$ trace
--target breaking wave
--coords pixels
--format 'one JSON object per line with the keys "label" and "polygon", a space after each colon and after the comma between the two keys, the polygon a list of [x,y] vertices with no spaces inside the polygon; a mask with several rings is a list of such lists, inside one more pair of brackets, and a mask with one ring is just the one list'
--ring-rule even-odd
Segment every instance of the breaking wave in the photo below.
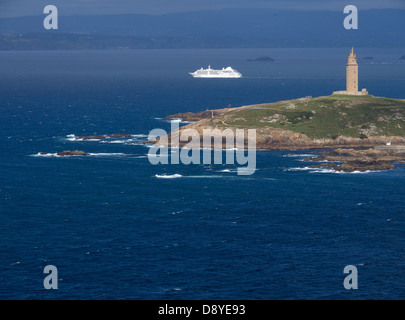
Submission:
{"label": "breaking wave", "polygon": [[317,168],[303,167],[300,167],[296,168],[291,168],[284,171],[309,171],[309,173],[325,173],[344,174],[366,174],[371,173],[382,172],[381,170],[379,171],[369,171],[371,170],[363,171],[355,171],[351,172],[337,171],[331,168]]}
{"label": "breaking wave", "polygon": [[155,176],[156,178],[165,179],[172,179],[184,177],[182,175],[178,174],[169,175],[163,174],[165,175],[160,175],[156,174]]}
{"label": "breaking wave", "polygon": [[120,156],[126,156],[126,154],[122,153],[90,153],[87,155],[67,155],[63,156],[59,155],[56,153],[37,153],[30,156],[37,157],[43,157],[54,158],[52,157],[59,158],[78,157],[106,157],[111,156],[115,157]]}
{"label": "breaking wave", "polygon": [[69,134],[66,136],[66,140],[74,142],[99,142],[104,143],[119,144],[123,144],[128,143],[137,142],[140,140],[144,140],[149,136],[145,134],[131,134],[131,137],[126,137],[120,138],[114,137],[112,134],[111,136],[107,135],[103,136],[102,134],[103,138],[88,139],[82,139],[77,136],[74,134]]}
{"label": "breaking wave", "polygon": [[315,157],[318,155],[314,154],[291,154],[287,155],[282,156],[284,157]]}

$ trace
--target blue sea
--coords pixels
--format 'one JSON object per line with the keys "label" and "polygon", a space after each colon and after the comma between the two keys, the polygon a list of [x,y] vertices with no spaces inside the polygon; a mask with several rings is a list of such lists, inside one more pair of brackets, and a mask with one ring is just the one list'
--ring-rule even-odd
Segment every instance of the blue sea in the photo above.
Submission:
{"label": "blue sea", "polygon": [[[345,67],[350,48],[331,49],[162,50],[101,51],[0,52],[0,299],[405,299],[405,166],[400,164],[398,170],[358,174],[340,174],[322,170],[298,170],[308,165],[303,159],[307,153],[323,151],[258,151],[257,170],[253,176],[238,176],[233,165],[151,165],[147,159],[148,147],[125,143],[143,141],[150,131],[157,128],[170,130],[170,123],[161,118],[176,113],[278,101],[308,96],[323,96],[345,88]],[[360,85],[376,96],[405,98],[405,63],[396,62],[405,49],[359,48]],[[194,79],[188,73],[209,65],[215,68],[231,66],[245,75],[243,79]],[[58,267],[59,290],[44,290],[44,270],[48,264]],[[348,264],[358,267],[358,290],[346,290],[342,284],[346,276],[343,271]],[[74,141],[73,135],[132,134],[131,138],[99,141]],[[64,157],[38,156],[39,152],[52,153],[76,149],[91,153],[85,157]],[[270,63],[246,62],[266,54],[277,61]],[[361,59],[372,55],[373,60]]]}

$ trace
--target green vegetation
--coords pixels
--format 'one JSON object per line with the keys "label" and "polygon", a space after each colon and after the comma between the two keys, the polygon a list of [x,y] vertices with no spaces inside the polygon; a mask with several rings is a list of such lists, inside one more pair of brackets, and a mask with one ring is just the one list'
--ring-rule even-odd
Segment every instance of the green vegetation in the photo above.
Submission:
{"label": "green vegetation", "polygon": [[371,96],[356,96],[332,95],[332,96],[309,99],[298,99],[257,106],[250,106],[233,110],[213,119],[213,124],[220,127],[231,126],[243,128],[260,128],[269,127],[285,129],[304,134],[311,138],[336,138],[340,136],[345,136],[364,139],[368,137],[385,135],[390,136],[405,136],[405,100],[386,98],[379,98]]}

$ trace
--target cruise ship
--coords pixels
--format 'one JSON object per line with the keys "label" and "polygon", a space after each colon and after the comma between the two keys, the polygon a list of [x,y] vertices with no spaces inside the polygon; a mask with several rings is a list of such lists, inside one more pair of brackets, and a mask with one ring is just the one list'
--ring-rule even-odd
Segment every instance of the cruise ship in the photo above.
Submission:
{"label": "cruise ship", "polygon": [[242,74],[235,70],[230,67],[224,68],[221,70],[217,70],[211,69],[210,65],[207,70],[202,68],[198,70],[193,73],[189,73],[195,78],[241,78]]}

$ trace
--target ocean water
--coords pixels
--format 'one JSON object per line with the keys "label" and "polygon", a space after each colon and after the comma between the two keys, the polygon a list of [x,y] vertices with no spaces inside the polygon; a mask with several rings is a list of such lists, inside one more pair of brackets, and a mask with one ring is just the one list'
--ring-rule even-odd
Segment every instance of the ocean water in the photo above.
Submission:
{"label": "ocean water", "polygon": [[[151,130],[157,128],[169,130],[171,124],[161,118],[169,114],[268,102],[307,96],[329,95],[332,91],[344,89],[348,49],[157,50],[70,52],[0,52],[0,299],[404,299],[405,292],[405,166],[393,171],[356,174],[339,174],[321,170],[299,170],[308,164],[302,161],[307,151],[294,151],[295,157],[285,157],[292,152],[260,151],[257,155],[257,172],[251,176],[238,176],[232,165],[151,165],[146,156],[149,148],[137,145],[128,145],[117,139],[107,141],[72,141],[71,136],[122,133],[134,135],[127,141],[142,141]],[[405,63],[393,63],[405,49],[357,49],[359,59],[361,87],[366,87],[373,95],[405,98]],[[193,79],[188,73],[208,64],[216,68],[230,65],[243,73],[244,79]],[[343,270],[348,264],[357,266],[359,274],[359,290],[346,291],[343,286]],[[48,265],[56,265],[59,273],[59,290],[45,290],[43,268]],[[64,157],[38,156],[38,152],[55,153],[66,149],[90,152],[89,157]],[[277,60],[272,63],[253,63],[245,60],[267,55]],[[360,59],[372,55],[373,61]]]}

